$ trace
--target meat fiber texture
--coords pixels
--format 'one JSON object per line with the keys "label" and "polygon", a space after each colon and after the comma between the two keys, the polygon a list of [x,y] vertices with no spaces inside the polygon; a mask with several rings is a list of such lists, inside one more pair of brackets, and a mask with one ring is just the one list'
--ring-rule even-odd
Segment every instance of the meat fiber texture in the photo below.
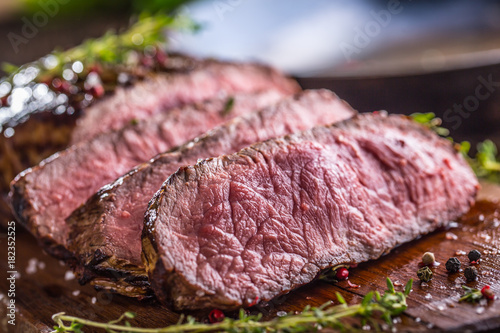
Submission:
{"label": "meat fiber texture", "polygon": [[181,168],[167,180],[151,202],[147,212],[143,234],[143,247],[145,263],[153,290],[161,301],[171,302],[176,309],[193,309],[208,308],[235,309],[248,306],[256,300],[266,301],[310,282],[324,269],[341,264],[362,262],[379,257],[396,246],[446,225],[470,209],[479,186],[476,178],[469,166],[448,140],[439,137],[427,128],[399,115],[364,114],[333,126],[319,127],[309,131],[253,145],[235,154],[200,161],[195,165]]}
{"label": "meat fiber texture", "polygon": [[145,270],[141,260],[141,233],[148,202],[167,178],[181,166],[195,163],[200,158],[205,158],[234,152],[253,143],[311,128],[316,125],[337,122],[354,116],[356,112],[334,94],[325,90],[305,91],[258,112],[247,114],[232,120],[212,130],[203,136],[168,153],[162,154],[136,168],[111,184],[104,187],[66,220],[72,229],[70,247],[78,260],[76,272],[81,283],[91,282],[93,285],[129,296],[140,297],[151,294]]}
{"label": "meat fiber texture", "polygon": [[157,73],[130,87],[118,87],[112,96],[102,100],[85,110],[85,114],[80,118],[72,136],[72,143],[88,140],[101,133],[120,128],[133,120],[141,120],[168,109],[213,98],[222,92],[229,94],[237,92],[251,92],[274,89],[288,95],[298,92],[299,88],[296,82],[285,77],[280,73],[272,68],[256,64],[230,63],[211,60],[194,62],[193,68],[184,72],[166,73]]}
{"label": "meat fiber texture", "polygon": [[68,229],[65,220],[69,215],[101,187],[127,172],[135,166],[162,152],[181,144],[230,119],[274,103],[284,97],[282,93],[274,90],[259,93],[246,93],[223,97],[202,103],[187,106],[164,113],[160,113],[142,122],[132,123],[120,130],[102,134],[89,141],[75,145],[45,160],[41,164],[18,175],[11,186],[11,194],[13,209],[19,221],[33,233],[50,254],[62,259],[67,259],[72,256],[67,250]]}

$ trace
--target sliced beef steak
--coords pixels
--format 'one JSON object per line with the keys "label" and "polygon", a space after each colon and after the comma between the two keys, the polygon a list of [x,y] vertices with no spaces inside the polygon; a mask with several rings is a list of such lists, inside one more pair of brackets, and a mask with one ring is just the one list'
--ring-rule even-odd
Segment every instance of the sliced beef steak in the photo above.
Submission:
{"label": "sliced beef steak", "polygon": [[69,233],[64,220],[102,186],[114,180],[135,166],[149,159],[159,153],[181,144],[230,119],[275,103],[284,96],[281,92],[270,90],[262,93],[240,94],[230,97],[222,97],[208,102],[191,105],[160,114],[139,123],[132,123],[120,130],[102,134],[87,142],[83,142],[53,156],[44,161],[38,166],[21,173],[13,182],[11,195],[13,208],[19,220],[35,235],[51,254],[64,259],[69,254],[64,250]]}
{"label": "sliced beef steak", "polygon": [[204,160],[193,166],[181,168],[167,180],[151,202],[147,212],[143,234],[143,248],[146,267],[155,294],[162,300],[171,301],[176,309],[218,308],[229,309],[248,306],[257,298],[265,301],[312,281],[321,270],[340,264],[361,262],[377,258],[397,245],[432,231],[465,213],[473,203],[479,183],[468,165],[448,140],[443,139],[406,117],[365,114],[332,126],[323,127],[254,145],[235,154]]}
{"label": "sliced beef steak", "polygon": [[78,120],[78,124],[73,134],[73,143],[90,139],[99,134],[114,129],[119,129],[131,121],[143,119],[172,108],[209,99],[222,92],[233,94],[237,92],[252,92],[273,89],[289,95],[297,92],[299,88],[296,82],[285,77],[280,73],[268,67],[254,64],[244,64],[228,63],[211,60],[205,60],[194,63],[194,68],[188,72],[168,73],[159,73],[149,77],[129,88],[118,87],[112,96],[97,103],[86,110],[84,115]]}
{"label": "sliced beef steak", "polygon": [[[17,90],[30,89],[38,89],[36,94],[31,94],[30,98],[22,94],[10,94],[10,102],[1,106],[0,110],[0,172],[3,176],[0,180],[0,226],[7,228],[7,222],[14,219],[9,206],[8,195],[11,182],[17,174],[28,168],[38,164],[44,159],[59,151],[68,148],[77,119],[84,113],[87,108],[98,100],[104,99],[115,100],[111,97],[117,88],[121,86],[120,92],[126,85],[128,90],[133,90],[133,85],[138,84],[145,78],[149,79],[157,75],[184,73],[194,69],[199,61],[181,54],[169,53],[165,62],[154,58],[151,66],[126,66],[106,67],[105,71],[101,72],[100,79],[105,90],[102,96],[96,94],[90,95],[88,90],[82,89],[73,89],[82,86],[89,76],[84,74],[79,75],[77,81],[68,89],[64,88],[52,90],[43,85],[37,85],[41,78],[36,76],[31,80],[16,84]],[[41,65],[40,61],[30,64],[29,68],[33,69]],[[10,131],[9,135],[4,135],[5,130]],[[27,79],[22,70],[21,77]],[[161,70],[161,74],[155,73]]]}
{"label": "sliced beef steak", "polygon": [[258,112],[239,117],[209,132],[205,135],[171,152],[159,155],[149,162],[139,166],[113,183],[104,187],[66,220],[72,229],[70,247],[75,254],[78,261],[77,274],[82,284],[89,281],[96,286],[116,291],[129,296],[141,296],[150,293],[147,283],[147,276],[141,261],[141,242],[140,237],[148,202],[168,177],[180,167],[189,164],[194,164],[198,159],[235,152],[244,147],[256,142],[310,128],[319,124],[327,124],[352,117],[355,113],[350,107],[331,92],[324,90],[304,92]]}

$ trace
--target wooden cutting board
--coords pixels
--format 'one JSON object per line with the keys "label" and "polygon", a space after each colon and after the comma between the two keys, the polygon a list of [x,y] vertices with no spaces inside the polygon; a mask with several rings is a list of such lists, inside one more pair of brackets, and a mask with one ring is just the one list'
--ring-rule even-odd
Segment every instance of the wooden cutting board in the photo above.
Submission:
{"label": "wooden cutting board", "polygon": [[[358,303],[369,290],[385,291],[385,278],[389,277],[397,284],[396,289],[403,289],[402,285],[411,278],[415,278],[423,252],[432,251],[441,265],[433,269],[435,278],[427,284],[415,283],[408,300],[408,309],[396,322],[395,326],[399,332],[445,331],[449,332],[480,331],[500,332],[500,298],[483,306],[456,302],[463,293],[461,286],[466,283],[462,273],[447,274],[443,265],[449,257],[457,256],[465,267],[469,265],[466,253],[473,248],[482,252],[482,260],[477,267],[481,277],[475,282],[465,284],[478,289],[487,284],[500,297],[500,186],[483,184],[479,200],[474,208],[460,220],[457,226],[448,230],[441,230],[399,247],[378,260],[362,264],[350,270],[350,281],[362,287],[354,289],[349,287],[347,281],[333,285],[318,281],[283,296],[264,306],[255,307],[252,311],[262,311],[266,318],[271,318],[279,311],[299,311],[306,305],[319,305],[335,298],[335,292],[339,291],[350,304]],[[132,322],[135,326],[152,327],[163,327],[176,322],[179,315],[159,305],[153,300],[142,302],[124,297],[95,291],[91,286],[80,286],[66,267],[43,252],[33,237],[16,226],[16,256],[15,269],[20,275],[16,281],[15,299],[18,310],[16,314],[16,326],[7,325],[6,306],[0,307],[0,332],[50,332],[54,324],[51,319],[52,314],[60,312],[99,321],[108,321],[116,318],[126,311],[137,312],[137,317]],[[1,256],[0,261],[0,301],[6,305],[8,286],[6,272],[10,270],[7,266],[7,235],[5,229],[0,235]],[[202,320],[207,313],[195,313]],[[84,332],[95,332],[86,328]]]}

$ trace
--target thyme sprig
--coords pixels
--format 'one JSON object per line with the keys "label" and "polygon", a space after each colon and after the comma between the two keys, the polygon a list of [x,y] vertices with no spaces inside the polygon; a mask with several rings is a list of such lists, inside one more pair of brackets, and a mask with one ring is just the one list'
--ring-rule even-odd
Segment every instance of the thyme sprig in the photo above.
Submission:
{"label": "thyme sprig", "polygon": [[[492,182],[500,183],[500,158],[498,154],[498,150],[494,142],[490,140],[486,140],[477,144],[477,153],[472,157],[470,153],[471,145],[469,141],[463,141],[456,144],[457,149],[460,151],[475,173],[477,177],[486,179]],[[439,135],[445,137],[453,142],[453,138],[449,137],[448,138],[449,132],[446,128],[441,127],[441,119],[436,117],[434,113],[415,113],[410,116],[414,119],[413,120],[426,126],[435,131]]]}
{"label": "thyme sprig", "polygon": [[483,295],[481,291],[477,289],[471,288],[464,285],[464,286],[461,287],[465,290],[465,294],[459,300],[459,302],[466,301],[466,302],[475,303],[482,299]]}
{"label": "thyme sprig", "polygon": [[387,324],[392,325],[392,317],[400,315],[407,307],[406,299],[411,291],[413,280],[408,282],[403,292],[396,291],[391,280],[387,277],[387,289],[383,295],[376,291],[371,291],[365,296],[360,304],[348,305],[344,298],[338,293],[335,294],[340,305],[332,305],[332,301],[317,307],[306,306],[302,312],[298,314],[290,313],[282,317],[277,317],[268,321],[261,321],[263,314],[249,315],[242,309],[237,319],[225,318],[222,322],[211,324],[198,322],[192,316],[182,316],[177,324],[162,328],[146,328],[132,327],[126,319],[134,318],[135,314],[127,312],[116,320],[106,323],[102,323],[67,315],[63,313],[56,314],[52,317],[56,324],[54,332],[82,332],[83,327],[99,328],[111,332],[156,333],[163,333],[178,332],[182,333],[199,332],[294,332],[317,331],[322,328],[345,329],[350,326],[342,320],[348,318],[361,318],[361,324],[365,325],[368,321],[378,328],[377,318],[382,318]]}

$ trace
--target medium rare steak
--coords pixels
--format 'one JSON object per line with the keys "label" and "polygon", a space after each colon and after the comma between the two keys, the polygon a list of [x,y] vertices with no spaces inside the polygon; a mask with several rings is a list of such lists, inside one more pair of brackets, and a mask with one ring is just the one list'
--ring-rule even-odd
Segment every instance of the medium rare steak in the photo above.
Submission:
{"label": "medium rare steak", "polygon": [[281,92],[270,90],[262,93],[238,94],[233,97],[223,97],[202,103],[187,106],[157,115],[142,122],[132,123],[120,130],[102,134],[87,142],[83,142],[53,156],[44,161],[38,166],[21,173],[13,182],[11,194],[14,211],[18,218],[39,240],[49,253],[64,259],[69,255],[65,249],[68,233],[65,219],[102,186],[114,180],[135,166],[149,159],[159,153],[181,144],[230,119],[275,103],[284,96]]}
{"label": "medium rare steak", "polygon": [[218,308],[231,309],[249,306],[255,299],[265,301],[312,281],[322,270],[340,264],[361,262],[377,258],[398,245],[430,232],[465,213],[474,202],[479,183],[469,166],[449,142],[408,118],[396,115],[366,114],[332,126],[317,127],[312,130],[253,145],[235,154],[204,160],[193,166],[182,167],[168,179],[150,203],[145,220],[143,247],[146,267],[153,290],[160,300],[172,302],[176,309]]}
{"label": "medium rare steak", "polygon": [[[44,159],[59,151],[68,148],[77,119],[97,100],[115,100],[111,96],[119,86],[121,92],[126,85],[128,91],[133,90],[133,85],[138,84],[145,78],[149,78],[159,75],[185,73],[196,67],[197,60],[181,54],[175,54],[169,53],[166,61],[159,61],[154,58],[152,66],[110,66],[100,70],[100,77],[104,91],[104,95],[97,95],[93,89],[85,89],[85,83],[88,77],[85,73],[78,75],[78,80],[67,87],[68,81],[58,88],[53,85],[48,85],[41,84],[42,77],[31,77],[26,71],[21,70],[18,82],[14,86],[16,91],[38,91],[27,98],[24,94],[11,94],[3,97],[4,101],[0,110],[0,182],[0,226],[6,227],[8,222],[14,219],[11,213],[8,197],[11,182],[17,174],[28,168],[38,164]],[[38,68],[44,72],[42,65],[43,61],[37,61],[29,65],[30,70]],[[45,83],[54,79],[56,83],[61,79],[43,75],[43,80]],[[0,86],[6,78],[0,79]],[[154,74],[159,70],[162,74]]]}
{"label": "medium rare steak", "polygon": [[66,220],[72,229],[70,247],[79,262],[76,271],[81,283],[91,282],[95,286],[112,290],[130,296],[140,296],[150,293],[146,274],[141,259],[141,243],[140,236],[144,221],[144,215],[149,201],[168,176],[182,166],[195,163],[198,159],[234,152],[253,143],[300,130],[308,129],[318,124],[326,124],[349,118],[356,113],[350,107],[331,92],[324,90],[306,91],[260,111],[239,117],[209,132],[205,135],[171,152],[159,155],[147,163],[141,165],[111,184],[104,187]]}
{"label": "medium rare steak", "polygon": [[84,114],[78,121],[78,125],[73,134],[73,143],[89,139],[101,133],[114,129],[119,129],[131,121],[143,119],[160,112],[176,107],[213,98],[220,92],[231,94],[238,92],[250,92],[274,89],[288,95],[298,92],[299,88],[296,82],[285,77],[274,69],[262,65],[229,63],[212,60],[195,61],[192,69],[183,73],[159,73],[146,78],[141,82],[136,84],[131,88],[118,87],[112,96],[97,103],[87,109]]}

